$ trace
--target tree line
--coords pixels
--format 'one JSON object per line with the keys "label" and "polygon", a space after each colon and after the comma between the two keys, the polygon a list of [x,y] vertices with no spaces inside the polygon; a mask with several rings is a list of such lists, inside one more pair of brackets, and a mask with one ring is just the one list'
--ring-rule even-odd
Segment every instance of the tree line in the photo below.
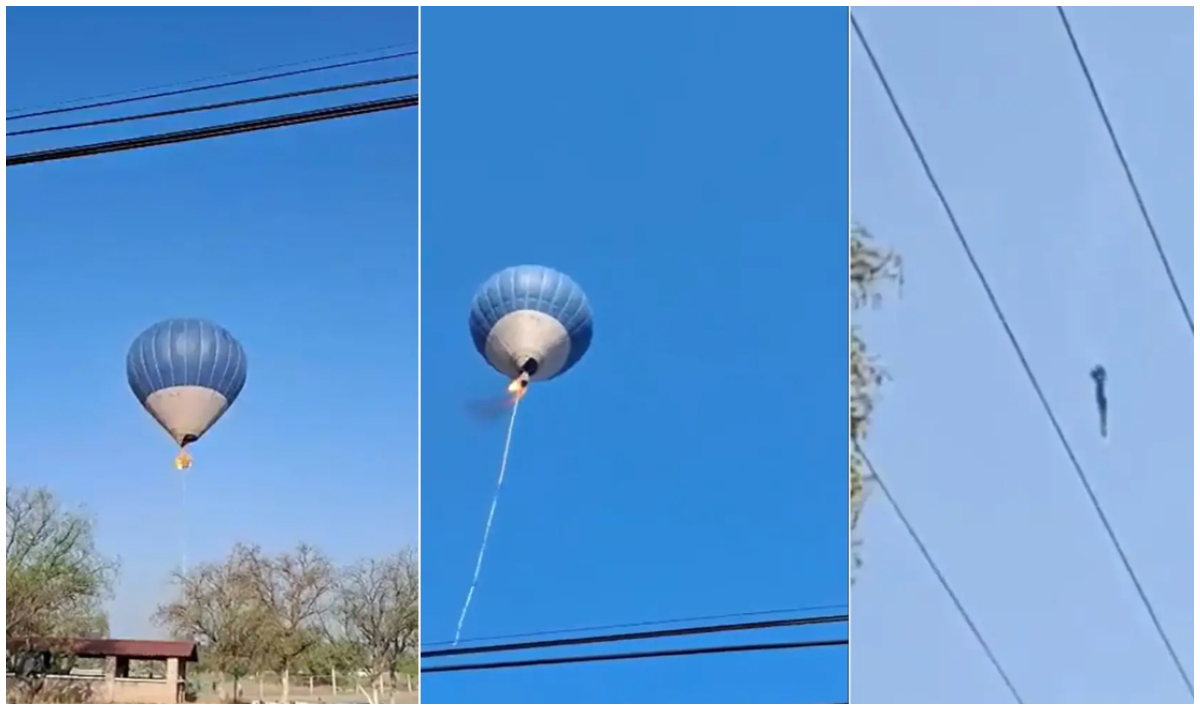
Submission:
{"label": "tree line", "polygon": [[318,549],[304,544],[291,551],[270,555],[253,545],[238,544],[222,561],[205,563],[175,575],[176,599],[159,607],[153,619],[177,638],[195,640],[202,646],[201,668],[232,678],[236,698],[239,680],[252,673],[275,672],[282,682],[281,702],[288,702],[291,674],[322,675],[339,672],[363,676],[377,689],[379,679],[388,675],[394,688],[397,675],[414,668],[419,639],[419,563],[410,549],[379,559],[369,559],[338,568]]}
{"label": "tree line", "polygon": [[[419,636],[419,563],[415,552],[408,548],[391,555],[339,566],[317,548],[302,544],[293,550],[272,554],[255,545],[237,544],[224,559],[173,572],[173,600],[159,606],[151,618],[173,639],[196,641],[200,649],[200,669],[231,677],[237,697],[237,682],[250,673],[275,672],[283,685],[281,701],[287,702],[292,673],[319,675],[342,672],[370,681],[373,688],[385,675],[391,678],[415,668]],[[119,573],[119,560],[102,553],[95,544],[95,521],[81,510],[65,508],[46,488],[6,488],[6,641],[8,666],[12,667],[14,643],[23,639],[101,638],[109,634],[105,607]]]}

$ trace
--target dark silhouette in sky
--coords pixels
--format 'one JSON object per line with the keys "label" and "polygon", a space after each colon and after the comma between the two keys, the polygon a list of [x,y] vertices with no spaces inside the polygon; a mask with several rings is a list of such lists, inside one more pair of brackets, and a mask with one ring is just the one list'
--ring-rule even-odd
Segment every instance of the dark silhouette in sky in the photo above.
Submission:
{"label": "dark silhouette in sky", "polygon": [[1105,368],[1101,365],[1098,365],[1092,369],[1090,374],[1095,383],[1095,395],[1100,417],[1100,424],[1101,436],[1106,439],[1107,437],[1107,410],[1108,404],[1105,390],[1106,374]]}

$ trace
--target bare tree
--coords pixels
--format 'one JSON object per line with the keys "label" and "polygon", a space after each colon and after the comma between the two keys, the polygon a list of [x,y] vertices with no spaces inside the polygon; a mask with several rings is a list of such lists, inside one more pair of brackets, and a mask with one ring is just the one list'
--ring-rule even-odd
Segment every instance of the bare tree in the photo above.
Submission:
{"label": "bare tree", "polygon": [[299,662],[298,669],[313,676],[331,676],[335,673],[340,673],[345,676],[352,675],[366,666],[361,648],[344,638],[336,629],[336,623],[334,627],[328,628],[326,636],[317,644],[311,647]]}
{"label": "bare tree", "polygon": [[[869,351],[860,329],[855,325],[851,330],[851,461],[850,465],[851,531],[855,533],[865,500],[869,481],[858,448],[865,441],[879,390],[886,377],[886,373]],[[901,259],[893,252],[879,246],[865,229],[855,225],[851,230],[851,261],[850,265],[852,308],[857,311],[863,308],[878,306],[882,299],[879,287],[884,282],[892,281],[898,283],[902,281]],[[862,562],[859,554],[860,540],[854,537],[854,563],[857,567]]]}
{"label": "bare tree", "polygon": [[277,671],[282,687],[280,702],[289,702],[291,673],[306,670],[314,675],[335,670],[352,676],[364,671],[371,677],[369,701],[377,703],[381,678],[388,673],[395,688],[397,671],[413,660],[419,637],[419,567],[415,553],[409,549],[383,559],[368,559],[339,571],[319,550],[303,544],[294,551],[271,556],[255,546],[237,544],[223,562],[200,565],[174,577],[178,589],[177,600],[160,607],[154,619],[176,635],[201,643],[203,667],[234,678],[234,699],[238,698],[238,682],[252,672]]}
{"label": "bare tree", "polygon": [[334,567],[327,557],[315,548],[302,544],[293,552],[269,556],[256,547],[241,547],[234,552],[239,564],[246,572],[252,589],[266,622],[262,630],[264,640],[268,643],[266,662],[281,674],[282,686],[281,702],[288,702],[290,690],[290,673],[300,659],[323,638],[325,621],[336,580]]}
{"label": "bare tree", "polygon": [[101,607],[109,595],[119,567],[116,560],[103,556],[95,546],[93,521],[82,513],[64,510],[50,492],[44,489],[6,489],[6,642],[15,638],[101,636],[107,632],[107,619]]}
{"label": "bare tree", "polygon": [[107,632],[107,619],[101,604],[109,596],[118,568],[116,561],[100,554],[95,545],[93,521],[81,512],[64,510],[47,489],[6,489],[6,661],[16,674],[6,683],[7,702],[35,703],[86,702],[90,696],[78,690],[47,683],[46,675],[71,664],[70,638],[104,636]]}
{"label": "bare tree", "polygon": [[419,607],[420,589],[419,566],[415,553],[410,549],[383,559],[362,561],[341,572],[335,595],[334,615],[338,626],[349,642],[359,648],[375,694],[371,701],[378,703],[378,681],[385,673],[390,675],[394,689],[397,670],[401,662],[419,643]]}
{"label": "bare tree", "polygon": [[158,608],[153,620],[169,629],[174,636],[195,641],[202,646],[204,666],[233,678],[233,700],[238,699],[240,679],[260,668],[267,650],[264,630],[270,625],[253,585],[254,581],[236,549],[234,554],[221,563],[207,563],[192,568],[186,574],[178,572],[173,575],[178,588],[176,599]]}

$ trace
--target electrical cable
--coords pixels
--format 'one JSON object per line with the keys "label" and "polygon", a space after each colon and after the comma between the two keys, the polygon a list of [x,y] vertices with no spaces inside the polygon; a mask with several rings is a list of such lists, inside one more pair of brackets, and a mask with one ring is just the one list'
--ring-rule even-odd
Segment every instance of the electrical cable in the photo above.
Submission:
{"label": "electrical cable", "polygon": [[997,657],[936,562],[919,535],[884,482],[861,446],[855,441],[854,446],[868,468],[872,481],[884,495],[926,562],[949,597],[1017,704],[1024,704],[1022,697],[1000,663]]}
{"label": "electrical cable", "polygon": [[201,86],[134,96],[126,98],[95,102],[79,106],[51,109],[8,116],[6,120],[12,121],[44,116],[75,112],[98,108],[125,104],[249,84],[354,66],[358,66],[417,55],[419,51],[410,51],[390,54],[382,56],[278,73],[238,80],[206,84]]}
{"label": "electrical cable", "polygon": [[1194,336],[1194,320],[1149,213],[1146,205],[1106,109],[1102,101],[1089,67],[1084,57],[1071,24],[1062,6],[1057,6],[1057,11],[1097,108],[1130,187],[1144,222],[1152,239],[1162,265],[1189,327]]}
{"label": "electrical cable", "polygon": [[421,674],[432,673],[560,665],[594,662],[694,656],[746,652],[800,649],[849,645],[847,639],[824,640],[736,645],[664,650],[546,658],[425,667],[420,668]]}
{"label": "electrical cable", "polygon": [[418,74],[410,74],[366,81],[350,83],[248,98],[189,107],[68,124],[63,124],[6,133],[9,137],[68,130],[194,113],[294,98],[304,97],[410,81],[417,79]]}
{"label": "electrical cable", "polygon": [[67,106],[84,102],[120,97],[126,97],[151,92],[226,79],[253,75],[271,71],[350,57],[389,51],[402,48],[412,49],[416,43],[403,43],[363,50],[345,52],[303,60],[265,66],[254,69],[229,72],[183,81],[164,83],[136,89],[93,95],[49,103],[10,108],[6,109],[6,113],[20,113]]}
{"label": "electrical cable", "polygon": [[999,321],[1003,328],[1042,407],[1069,459],[1083,489],[1136,591],[1160,639],[1193,698],[1194,687],[1152,604],[1097,497],[1088,477],[1073,450],[1028,360],[949,203],[929,164],[924,152],[900,106],[891,87],[853,12],[851,20],[853,30],[863,47],[878,79],[923,169],[924,173],[936,195]]}
{"label": "electrical cable", "polygon": [[[773,616],[840,609],[845,609],[847,604],[784,608],[782,609],[743,612],[653,620],[615,624],[567,628],[514,634],[508,634],[466,639],[465,643],[476,643],[534,638],[544,636],[553,636],[645,627],[684,624],[760,616]],[[453,645],[454,641],[439,641],[435,642],[423,642],[424,648]]]}
{"label": "electrical cable", "polygon": [[417,106],[420,100],[416,94],[282,115],[240,122],[152,135],[136,138],[10,155],[6,157],[6,166],[14,166],[69,159],[214,138],[225,136],[337,119],[352,116]]}
{"label": "electrical cable", "polygon": [[533,641],[466,647],[461,647],[424,651],[420,653],[421,659],[466,655],[520,651],[559,647],[648,640],[758,630],[848,622],[849,614],[840,614],[811,617],[800,617],[763,621],[687,627],[638,632],[633,632]]}

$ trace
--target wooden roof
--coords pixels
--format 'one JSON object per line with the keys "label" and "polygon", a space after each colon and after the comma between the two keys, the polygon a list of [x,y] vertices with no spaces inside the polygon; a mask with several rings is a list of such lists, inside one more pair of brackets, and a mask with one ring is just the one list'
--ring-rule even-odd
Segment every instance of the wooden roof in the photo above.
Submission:
{"label": "wooden roof", "polygon": [[23,650],[61,652],[80,657],[101,657],[114,656],[140,660],[163,660],[173,658],[195,662],[197,658],[197,643],[185,641],[139,640],[123,639],[9,639],[6,646],[10,652]]}

